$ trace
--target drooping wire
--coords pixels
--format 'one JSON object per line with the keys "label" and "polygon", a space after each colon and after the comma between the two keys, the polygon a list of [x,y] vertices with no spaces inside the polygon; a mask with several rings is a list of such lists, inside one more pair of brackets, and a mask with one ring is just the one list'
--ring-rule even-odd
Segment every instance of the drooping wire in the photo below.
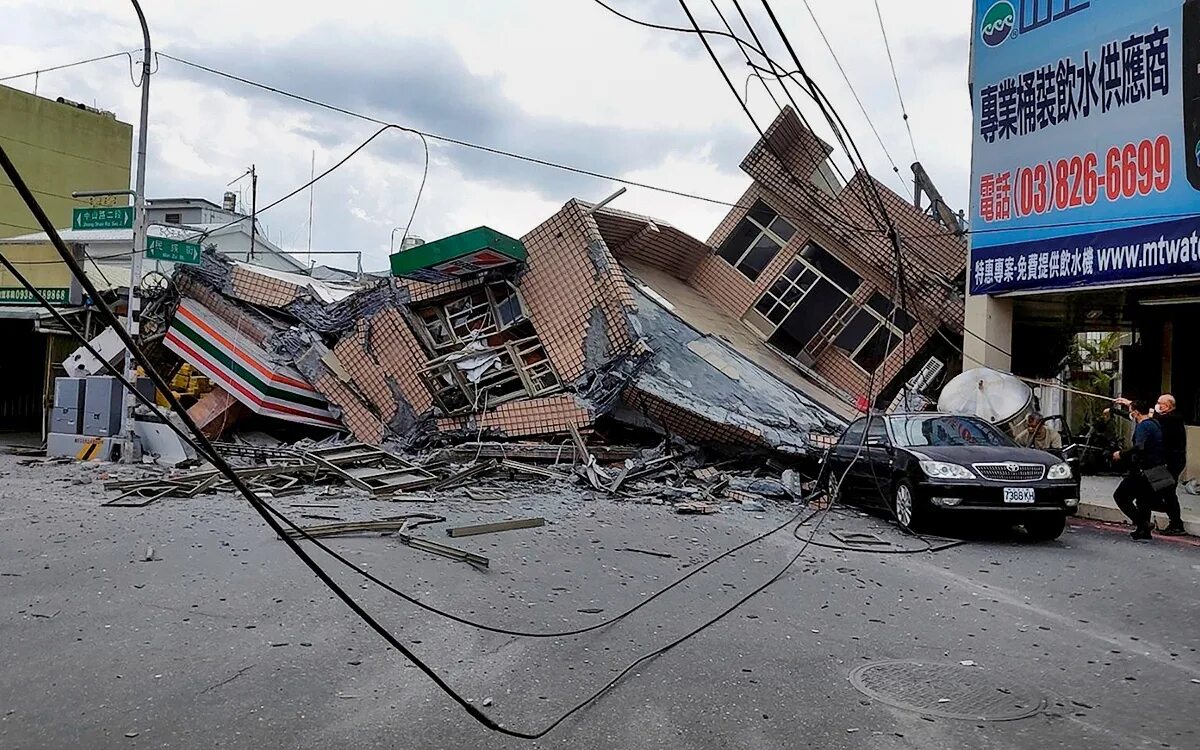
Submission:
{"label": "drooping wire", "polygon": [[425,135],[417,133],[420,138],[424,148],[424,167],[418,190],[415,197],[409,221],[406,225],[402,236],[401,249],[403,249],[404,244],[410,233],[415,216],[423,194],[429,169],[430,159],[430,155],[428,141]]}
{"label": "drooping wire", "polygon": [[887,56],[891,70],[896,92],[915,161],[920,161],[917,151],[909,116],[905,105],[898,74],[891,49],[888,35],[878,0],[873,0]]}
{"label": "drooping wire", "polygon": [[899,168],[866,108],[856,89],[850,80],[847,72],[824,30],[817,18],[808,0],[802,0],[817,30],[849,90],[872,131],[884,154],[893,168],[893,172],[898,176],[906,191],[910,186],[904,182]]}
{"label": "drooping wire", "polygon": [[37,69],[21,73],[7,75],[0,78],[0,82],[66,69],[125,56],[129,58],[131,69],[133,65],[133,55],[142,52],[142,47],[134,50],[117,52],[95,57],[79,60],[44,68]]}
{"label": "drooping wire", "polygon": [[[165,53],[158,51],[154,54],[196,69],[320,108],[379,125],[385,125],[410,133],[422,135],[432,140],[446,143],[503,157],[626,185],[731,208],[747,208],[748,204],[709,197],[686,191],[656,185],[624,177],[611,175],[477,143],[393,123],[389,123],[381,119],[255,81]],[[854,226],[853,230],[873,232],[878,230]],[[793,216],[784,216],[794,221],[802,220]]]}
{"label": "drooping wire", "polygon": [[[730,24],[721,10],[716,0],[710,0],[713,8],[727,30],[730,37],[736,38]],[[783,108],[776,96],[761,75],[757,75],[765,90],[777,109],[782,112]],[[739,43],[738,48],[749,67],[753,68],[754,64],[744,46]],[[748,105],[749,100],[748,77],[745,99]],[[751,76],[755,76],[757,72],[752,70]]]}

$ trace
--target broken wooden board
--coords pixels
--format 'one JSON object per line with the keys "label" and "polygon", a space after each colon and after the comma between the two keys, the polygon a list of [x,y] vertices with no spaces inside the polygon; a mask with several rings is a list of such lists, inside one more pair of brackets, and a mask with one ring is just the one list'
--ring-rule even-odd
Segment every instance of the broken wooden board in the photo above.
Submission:
{"label": "broken wooden board", "polygon": [[461,537],[493,533],[502,531],[538,527],[545,525],[545,519],[540,517],[516,519],[507,521],[448,528],[446,533],[452,537]]}
{"label": "broken wooden board", "polygon": [[680,503],[675,506],[676,513],[681,514],[713,514],[718,512],[719,508],[717,504],[692,501]]}

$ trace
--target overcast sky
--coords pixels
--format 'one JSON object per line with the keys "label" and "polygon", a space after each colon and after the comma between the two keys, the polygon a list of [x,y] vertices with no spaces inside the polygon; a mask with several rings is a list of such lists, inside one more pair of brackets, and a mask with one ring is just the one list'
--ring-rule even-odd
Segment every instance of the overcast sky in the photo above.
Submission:
{"label": "overcast sky", "polygon": [[[332,3],[267,0],[143,0],[156,50],[400,125],[629,179],[734,202],[750,182],[737,165],[758,137],[696,36],[636,27],[588,0],[342,0]],[[152,83],[147,191],[150,197],[204,197],[219,203],[227,184],[256,163],[261,206],[307,182],[313,155],[318,173],[361,144],[378,126],[162,59]],[[952,206],[965,209],[969,165],[970,102],[966,86],[970,4],[961,0],[880,1],[920,158]],[[429,240],[482,224],[519,237],[574,197],[598,201],[619,184],[431,141],[428,179],[412,232]],[[392,228],[406,225],[423,171],[423,144],[412,135],[391,130],[316,187],[312,250],[362,250],[369,270],[385,267]],[[133,7],[123,0],[0,0],[0,77],[142,46]],[[908,185],[913,157],[886,57],[874,0],[808,0]],[[897,191],[905,190],[828,53],[802,0],[774,0],[773,6],[804,64],[839,109],[875,175]],[[137,127],[139,99],[125,58],[41,74],[36,91],[108,109]],[[705,239],[727,210],[720,206],[632,187],[613,206],[661,218]],[[271,239],[302,255],[308,244],[308,197],[306,192],[261,216]],[[677,0],[609,0],[625,13],[666,25],[689,25]],[[741,2],[780,65],[788,57],[758,0]],[[713,44],[743,94],[749,71],[734,42],[714,38]],[[764,128],[778,111],[757,79],[749,84],[750,108]],[[723,28],[710,0],[687,2],[704,28]],[[745,33],[731,0],[716,0],[738,33]],[[820,116],[795,88],[794,95],[815,125]],[[33,91],[33,76],[4,83]],[[353,259],[322,257],[319,261],[352,267]]]}

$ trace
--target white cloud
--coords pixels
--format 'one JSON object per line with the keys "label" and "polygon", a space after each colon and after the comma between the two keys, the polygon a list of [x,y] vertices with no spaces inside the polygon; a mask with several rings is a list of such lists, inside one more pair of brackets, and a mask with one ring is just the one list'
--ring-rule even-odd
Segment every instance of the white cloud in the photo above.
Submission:
{"label": "white cloud", "polygon": [[[391,107],[394,117],[422,117],[429,129],[455,136],[475,130],[516,150],[599,171],[620,168],[625,177],[734,202],[749,182],[736,166],[757,136],[695,36],[644,29],[620,20],[588,0],[466,0],[448,3],[347,0],[333,5],[212,0],[202,6],[183,0],[145,2],[156,49],[212,52],[214,66],[236,74],[254,64],[263,83],[289,81],[299,94],[321,95],[373,107]],[[163,60],[152,84],[149,192],[152,196],[187,195],[219,200],[228,182],[256,163],[261,206],[307,181],[314,152],[317,172],[343,157],[375,129],[368,123],[270,95]],[[918,8],[882,3],[920,157],[953,207],[965,207],[971,118],[966,83],[969,7],[960,0],[926,0]],[[904,177],[898,182],[801,3],[773,3],[805,65],[839,109],[874,173],[899,192],[908,182],[912,154],[887,66],[873,0],[809,0]],[[617,186],[433,142],[431,170],[412,231],[429,240],[482,223],[519,236],[573,197],[598,201]],[[314,250],[361,250],[369,268],[385,263],[392,228],[407,223],[423,168],[421,146],[413,137],[390,132],[315,187]],[[50,9],[35,0],[0,0],[7,33],[0,51],[0,75],[140,46],[140,31],[127,4],[61,0]],[[40,75],[38,93],[94,103],[136,124],[139,92],[131,85],[127,60],[119,59]],[[615,206],[653,214],[704,239],[726,211],[719,206],[632,187]],[[271,237],[301,251],[307,245],[308,192],[262,216]],[[621,10],[668,24],[687,23],[673,2],[613,1]],[[758,4],[742,4],[756,9],[751,21],[781,65],[794,67]],[[712,41],[742,93],[747,70],[731,41]],[[774,104],[753,81],[750,107],[764,127],[774,114]],[[325,75],[322,81],[291,75],[287,61],[306,60]],[[721,27],[708,3],[692,3],[703,26]],[[832,140],[814,108],[796,92],[797,100],[824,138]],[[730,2],[720,2],[738,32],[743,29]],[[366,93],[361,69],[379,73]],[[416,61],[395,56],[414,48],[421,51]],[[8,83],[32,90],[32,78]],[[401,95],[422,92],[413,102]]]}

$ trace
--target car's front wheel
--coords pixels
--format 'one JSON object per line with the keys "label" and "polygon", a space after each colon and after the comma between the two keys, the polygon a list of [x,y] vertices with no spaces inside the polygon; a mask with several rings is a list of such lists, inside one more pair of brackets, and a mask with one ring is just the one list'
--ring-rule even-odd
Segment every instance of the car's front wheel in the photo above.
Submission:
{"label": "car's front wheel", "polygon": [[898,524],[904,529],[910,531],[915,531],[922,521],[925,514],[920,511],[913,485],[907,480],[899,480],[893,489],[892,504],[892,510]]}
{"label": "car's front wheel", "polygon": [[1035,541],[1051,541],[1056,539],[1063,533],[1066,523],[1066,513],[1046,513],[1032,516],[1023,524],[1030,538]]}

